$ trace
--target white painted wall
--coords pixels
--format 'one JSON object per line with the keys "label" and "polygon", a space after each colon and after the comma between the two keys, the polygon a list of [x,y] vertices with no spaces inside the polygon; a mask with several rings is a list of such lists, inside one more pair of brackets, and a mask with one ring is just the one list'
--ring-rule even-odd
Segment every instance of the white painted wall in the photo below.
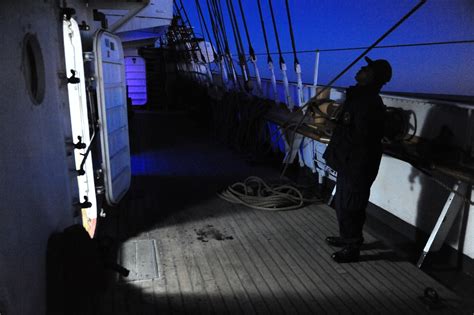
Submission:
{"label": "white painted wall", "polygon": [[[407,163],[384,155],[377,178],[372,187],[370,201],[406,222],[428,233],[432,230],[449,194],[449,192]],[[419,125],[416,134],[425,138],[436,138],[442,126],[447,126],[454,134],[453,144],[462,147],[472,142],[472,134],[469,130],[472,126],[472,117],[470,120],[468,109],[440,103],[435,101],[418,101],[414,99],[410,100],[394,97],[384,96],[384,103],[388,106],[414,110]],[[474,259],[474,206],[468,209],[468,220],[464,240],[463,253]],[[459,215],[457,221],[450,232],[446,243],[458,250],[460,220],[463,216]],[[448,177],[440,178],[441,181],[451,186],[455,183],[453,179]],[[439,150],[444,149],[440,146]]]}

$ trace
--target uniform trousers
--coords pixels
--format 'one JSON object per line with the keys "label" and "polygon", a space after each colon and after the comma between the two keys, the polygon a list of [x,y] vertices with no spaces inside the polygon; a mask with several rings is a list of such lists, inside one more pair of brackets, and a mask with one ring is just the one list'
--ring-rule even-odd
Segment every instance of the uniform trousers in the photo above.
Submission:
{"label": "uniform trousers", "polygon": [[337,179],[337,183],[335,197],[335,204],[339,226],[340,237],[342,237],[349,246],[360,247],[363,241],[363,227],[366,217],[366,210],[370,194],[370,185],[365,184],[355,184],[356,181],[349,176],[342,174],[338,174]]}

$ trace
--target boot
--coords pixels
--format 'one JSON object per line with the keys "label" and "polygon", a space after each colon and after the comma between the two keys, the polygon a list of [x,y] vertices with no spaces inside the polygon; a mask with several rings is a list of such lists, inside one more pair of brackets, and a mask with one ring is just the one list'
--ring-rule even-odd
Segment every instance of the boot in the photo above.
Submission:
{"label": "boot", "polygon": [[343,249],[332,254],[332,259],[338,263],[343,263],[358,262],[359,260],[360,255],[360,251],[359,247],[349,246],[345,246]]}
{"label": "boot", "polygon": [[364,240],[363,238],[354,240],[352,238],[351,241],[350,241],[344,238],[337,236],[328,236],[325,240],[328,245],[336,247],[344,247],[348,245],[354,245],[354,247],[359,247],[363,244]]}

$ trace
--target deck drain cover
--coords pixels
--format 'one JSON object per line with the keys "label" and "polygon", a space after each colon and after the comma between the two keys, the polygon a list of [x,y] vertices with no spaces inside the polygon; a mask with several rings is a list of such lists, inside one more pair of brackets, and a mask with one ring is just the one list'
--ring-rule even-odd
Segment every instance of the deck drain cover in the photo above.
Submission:
{"label": "deck drain cover", "polygon": [[119,258],[120,258],[120,264],[124,267],[131,271],[128,277],[120,277],[122,281],[128,282],[132,281],[156,279],[160,277],[160,269],[158,263],[159,261],[157,248],[155,240],[134,240],[126,242],[122,245]]}

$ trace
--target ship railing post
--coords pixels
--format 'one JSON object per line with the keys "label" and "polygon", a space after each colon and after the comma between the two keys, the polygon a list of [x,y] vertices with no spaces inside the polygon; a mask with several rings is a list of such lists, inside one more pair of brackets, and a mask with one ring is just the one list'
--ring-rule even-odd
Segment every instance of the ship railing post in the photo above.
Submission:
{"label": "ship railing post", "polygon": [[464,199],[463,197],[466,193],[468,184],[458,181],[454,186],[442,210],[434,227],[419,259],[417,263],[418,268],[420,269],[427,255],[431,251],[437,251],[441,248],[460,210],[464,204]]}

